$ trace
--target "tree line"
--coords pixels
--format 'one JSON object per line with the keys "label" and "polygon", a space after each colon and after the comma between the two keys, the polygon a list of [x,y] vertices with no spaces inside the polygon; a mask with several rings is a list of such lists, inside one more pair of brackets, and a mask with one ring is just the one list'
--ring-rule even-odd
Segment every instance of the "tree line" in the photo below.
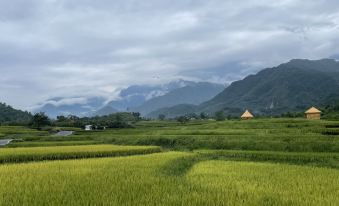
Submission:
{"label": "tree line", "polygon": [[131,113],[127,112],[114,113],[109,115],[104,116],[86,117],[81,118],[73,115],[66,116],[60,115],[62,116],[57,116],[56,120],[50,119],[43,111],[38,113],[34,114],[31,120],[28,125],[33,128],[40,129],[47,126],[70,127],[76,127],[83,128],[87,125],[93,125],[96,129],[105,128],[128,128],[133,127],[134,123],[141,120],[140,113],[134,112]]}

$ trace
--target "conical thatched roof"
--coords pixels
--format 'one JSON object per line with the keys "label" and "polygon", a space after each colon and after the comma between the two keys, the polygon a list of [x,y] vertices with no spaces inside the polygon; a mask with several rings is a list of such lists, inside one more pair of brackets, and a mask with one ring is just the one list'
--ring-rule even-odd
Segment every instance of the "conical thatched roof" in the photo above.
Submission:
{"label": "conical thatched roof", "polygon": [[254,116],[247,110],[246,110],[241,117],[242,118],[253,118]]}
{"label": "conical thatched roof", "polygon": [[321,111],[314,107],[312,107],[305,112],[307,114],[321,113]]}

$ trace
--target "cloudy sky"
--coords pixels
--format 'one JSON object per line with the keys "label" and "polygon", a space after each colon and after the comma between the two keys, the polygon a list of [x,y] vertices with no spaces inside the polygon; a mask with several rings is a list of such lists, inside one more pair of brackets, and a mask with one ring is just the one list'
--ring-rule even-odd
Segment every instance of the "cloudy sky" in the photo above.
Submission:
{"label": "cloudy sky", "polygon": [[240,78],[247,74],[255,72],[260,68],[276,65],[294,58],[318,59],[323,58],[339,58],[339,1],[335,0],[282,0],[278,1],[266,0],[209,0],[150,0],[144,1],[132,0],[0,0],[0,100],[19,108],[28,108],[51,97],[60,96],[70,97],[99,95],[108,97],[114,96],[120,88],[133,84],[157,84],[180,78],[195,80],[213,81],[226,83]]}

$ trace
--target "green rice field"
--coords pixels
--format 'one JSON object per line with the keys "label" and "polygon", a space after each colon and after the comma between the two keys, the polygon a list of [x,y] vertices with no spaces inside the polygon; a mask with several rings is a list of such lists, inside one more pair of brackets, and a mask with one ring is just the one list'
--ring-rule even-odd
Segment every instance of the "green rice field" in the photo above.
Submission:
{"label": "green rice field", "polygon": [[192,121],[186,124],[181,124],[177,122],[157,121],[153,121],[139,122],[134,128],[120,129],[110,129],[102,131],[76,131],[74,135],[63,137],[52,135],[47,132],[14,127],[0,127],[0,134],[3,134],[2,139],[8,138],[21,140],[12,143],[9,147],[25,146],[30,144],[33,146],[42,146],[61,145],[61,142],[70,142],[65,144],[73,145],[82,144],[97,144],[134,145],[154,145],[173,150],[219,149],[234,150],[252,150],[275,151],[302,152],[339,152],[339,121],[310,121],[303,119],[287,119],[279,118],[277,119],[262,119],[247,121],[234,120],[218,122],[212,121]]}
{"label": "green rice field", "polygon": [[164,153],[139,156],[93,159],[56,161],[21,164],[0,165],[0,205],[7,205],[339,205],[339,171],[334,169],[265,163],[223,161],[203,161],[196,164],[183,175],[171,175],[165,172],[166,164],[171,164],[175,159],[191,156],[191,153],[181,152],[168,152]]}
{"label": "green rice field", "polygon": [[151,122],[139,122],[134,128],[120,129],[110,129],[102,131],[84,131],[76,128],[74,134],[66,137],[56,136],[52,133],[20,127],[0,126],[0,139],[15,139],[9,145],[0,147],[0,205],[154,205],[282,205],[339,205],[339,121],[309,121],[302,119],[260,119],[251,121],[192,121],[186,124],[165,121]]}
{"label": "green rice field", "polygon": [[0,150],[0,163],[23,162],[33,161],[52,160],[75,159],[85,158],[102,157],[123,156],[130,155],[143,154],[147,154],[161,151],[159,147],[155,146],[126,146],[104,145],[85,145],[83,146],[78,146],[42,147],[38,147],[8,148],[4,148]]}

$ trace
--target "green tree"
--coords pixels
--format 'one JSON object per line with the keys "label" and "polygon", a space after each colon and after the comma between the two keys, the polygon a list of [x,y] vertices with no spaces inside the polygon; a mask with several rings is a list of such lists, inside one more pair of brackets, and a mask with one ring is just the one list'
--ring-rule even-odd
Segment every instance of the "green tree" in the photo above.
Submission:
{"label": "green tree", "polygon": [[36,128],[40,130],[42,127],[51,125],[51,122],[47,115],[46,116],[44,112],[38,112],[40,113],[36,113],[32,118],[30,125],[34,128]]}
{"label": "green tree", "polygon": [[206,113],[202,112],[201,114],[200,112],[200,118],[203,119],[208,119],[208,115]]}
{"label": "green tree", "polygon": [[68,120],[65,116],[61,115],[62,116],[57,116],[57,122],[64,122]]}
{"label": "green tree", "polygon": [[215,117],[217,121],[224,121],[225,119],[225,115],[223,111],[218,111],[215,113]]}
{"label": "green tree", "polygon": [[141,114],[138,112],[132,112],[132,114],[135,119],[135,121],[139,121],[143,118],[141,118]]}
{"label": "green tree", "polygon": [[186,116],[179,116],[177,119],[177,121],[183,124],[187,123],[189,120],[190,119]]}
{"label": "green tree", "polygon": [[158,119],[162,121],[165,120],[166,116],[163,114],[159,114]]}

